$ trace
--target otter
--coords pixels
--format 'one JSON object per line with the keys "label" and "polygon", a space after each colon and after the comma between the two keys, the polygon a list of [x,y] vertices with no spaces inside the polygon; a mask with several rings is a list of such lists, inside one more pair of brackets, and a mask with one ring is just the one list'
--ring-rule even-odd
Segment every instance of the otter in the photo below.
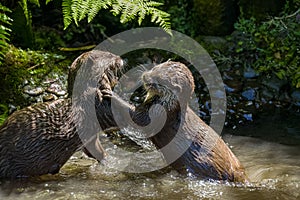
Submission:
{"label": "otter", "polygon": [[[105,156],[105,152],[96,136],[83,143],[78,134],[78,128],[77,123],[80,123],[87,114],[83,107],[72,106],[73,101],[70,97],[66,99],[60,99],[50,102],[38,103],[14,112],[4,123],[0,128],[0,178],[17,178],[37,176],[45,174],[56,174],[72,155],[83,146],[91,146],[88,151],[93,151],[92,153],[85,151],[90,155],[97,158],[99,161]],[[123,62],[121,58],[111,53],[97,50],[92,50],[81,55],[73,62],[70,69],[69,82],[69,92],[72,92],[75,75],[78,69],[82,64],[95,65],[92,69],[99,79],[99,85],[95,88],[96,94],[91,92],[92,97],[99,99],[99,106],[104,95],[109,92],[117,80],[116,73],[122,66]]]}
{"label": "otter", "polygon": [[[189,106],[188,102],[194,90],[194,80],[191,72],[185,65],[179,62],[168,61],[155,66],[142,74],[141,79],[147,94],[144,102],[135,107],[120,99],[117,94],[113,94],[112,98],[122,107],[129,110],[132,121],[129,122],[129,126],[147,126],[151,121],[151,119],[160,118],[162,115],[162,107],[152,107],[157,104],[163,106],[166,113],[166,120],[161,130],[156,133],[153,130],[148,137],[158,149],[160,149],[166,160],[175,169],[181,173],[194,176],[201,179],[210,180],[219,180],[237,182],[247,182],[248,180],[244,168],[236,157],[222,139],[215,131],[199,118]],[[170,144],[167,149],[162,148]],[[180,155],[175,158],[174,155]]]}

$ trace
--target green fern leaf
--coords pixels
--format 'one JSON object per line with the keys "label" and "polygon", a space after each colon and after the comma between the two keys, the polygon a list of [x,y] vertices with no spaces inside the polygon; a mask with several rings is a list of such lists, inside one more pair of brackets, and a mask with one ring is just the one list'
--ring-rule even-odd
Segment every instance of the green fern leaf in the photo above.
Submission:
{"label": "green fern leaf", "polygon": [[73,20],[77,26],[79,24],[77,23],[87,17],[88,21],[90,23],[101,9],[110,9],[110,12],[114,15],[120,15],[120,23],[126,23],[135,19],[137,19],[139,26],[142,22],[145,19],[146,15],[150,15],[153,22],[159,25],[163,28],[170,33],[171,26],[169,20],[170,15],[167,13],[158,9],[157,7],[163,5],[162,3],[154,1],[144,0],[62,0],[62,2],[65,30]]}
{"label": "green fern leaf", "polygon": [[112,4],[111,0],[99,0],[95,2],[91,1],[90,2],[89,6],[88,4],[89,11],[87,15],[88,15],[88,22],[91,22],[93,19],[101,9],[108,9]]}
{"label": "green fern leaf", "polygon": [[46,5],[50,2],[54,0],[46,0]]}
{"label": "green fern leaf", "polygon": [[64,24],[64,29],[66,29],[72,22],[72,10],[71,8],[72,0],[63,0],[62,3],[63,20]]}
{"label": "green fern leaf", "polygon": [[[78,19],[76,20],[81,21],[83,19],[84,19],[88,12],[90,3],[90,0],[85,0],[86,1],[82,1],[79,6],[80,10],[79,11]],[[94,0],[91,0],[92,1]]]}
{"label": "green fern leaf", "polygon": [[39,1],[40,0],[29,0],[29,2],[34,4],[38,6],[40,6]]}
{"label": "green fern leaf", "polygon": [[72,12],[71,14],[74,21],[77,26],[78,26],[78,24],[80,16],[81,10],[82,0],[72,0],[71,7]]}
{"label": "green fern leaf", "polygon": [[4,6],[0,3],[0,23],[3,25],[0,25],[0,64],[1,64],[7,50],[8,44],[9,46],[8,41],[10,41],[9,35],[10,36],[11,29],[6,26],[12,25],[11,24],[12,19],[7,16],[6,14],[7,12],[11,12],[11,10]]}

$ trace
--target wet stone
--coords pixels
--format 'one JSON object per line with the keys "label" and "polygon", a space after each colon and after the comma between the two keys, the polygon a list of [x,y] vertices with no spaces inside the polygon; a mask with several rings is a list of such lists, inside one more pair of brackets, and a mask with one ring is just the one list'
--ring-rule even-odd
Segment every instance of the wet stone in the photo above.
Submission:
{"label": "wet stone", "polygon": [[255,100],[256,96],[256,91],[254,89],[250,88],[251,89],[248,89],[242,92],[242,97],[247,100],[250,101],[251,101]]}
{"label": "wet stone", "polygon": [[232,80],[234,81],[225,81],[225,90],[230,93],[237,92],[241,91],[243,86],[243,83],[240,81],[236,81]]}
{"label": "wet stone", "polygon": [[56,99],[58,98],[54,95],[52,94],[48,94],[44,96],[43,97],[43,101],[51,101]]}
{"label": "wet stone", "polygon": [[23,82],[23,86],[25,86],[29,84],[29,82],[26,78]]}
{"label": "wet stone", "polygon": [[298,89],[299,90],[294,90],[296,91],[292,92],[291,97],[293,102],[296,106],[300,106],[300,90]]}
{"label": "wet stone", "polygon": [[255,70],[250,67],[246,69],[245,69],[243,74],[244,78],[248,79],[252,79],[258,77],[259,75]]}
{"label": "wet stone", "polygon": [[54,83],[59,79],[55,78],[57,79],[51,78],[47,78],[42,82],[45,84],[50,84]]}
{"label": "wet stone", "polygon": [[234,89],[225,84],[224,83],[225,90],[226,92],[231,93],[235,91]]}
{"label": "wet stone", "polygon": [[66,91],[62,90],[62,89],[61,85],[57,84],[58,83],[54,83],[52,84],[48,87],[46,91],[50,93],[54,94],[58,96],[62,96],[66,95]]}
{"label": "wet stone", "polygon": [[270,100],[274,98],[274,93],[265,88],[264,90],[263,88],[263,91],[261,93],[262,98],[266,100],[266,101]]}
{"label": "wet stone", "polygon": [[243,117],[248,121],[253,121],[253,118],[252,113],[246,113],[248,114],[243,114]]}
{"label": "wet stone", "polygon": [[263,80],[262,83],[264,85],[270,89],[276,91],[274,92],[279,93],[282,88],[286,83],[286,81],[284,80],[282,80],[274,76],[268,79]]}
{"label": "wet stone", "polygon": [[31,96],[36,96],[41,95],[44,91],[45,90],[41,87],[31,88],[31,86],[27,85],[29,86],[25,86],[24,89],[24,93],[25,93]]}
{"label": "wet stone", "polygon": [[17,107],[11,104],[8,105],[9,111],[8,113],[11,114],[18,109],[17,108]]}

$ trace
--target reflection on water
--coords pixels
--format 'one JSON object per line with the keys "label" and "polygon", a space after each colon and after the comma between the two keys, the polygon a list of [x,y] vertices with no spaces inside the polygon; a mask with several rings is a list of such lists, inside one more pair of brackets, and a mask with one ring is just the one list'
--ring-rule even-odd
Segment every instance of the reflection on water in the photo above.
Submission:
{"label": "reflection on water", "polygon": [[[235,136],[228,134],[223,137],[243,164],[250,179],[251,183],[247,185],[243,185],[195,180],[181,176],[175,171],[169,168],[150,173],[138,174],[119,172],[109,167],[117,162],[121,166],[123,161],[115,161],[104,164],[99,164],[93,160],[85,157],[80,151],[74,155],[62,169],[59,174],[53,176],[49,175],[29,180],[7,181],[0,181],[0,199],[26,199],[60,200],[69,199],[158,199],[248,199],[260,200],[265,199],[300,199],[300,145],[296,142],[286,145],[264,138],[260,139],[243,136]],[[256,134],[265,134],[271,137],[274,131],[274,136],[278,136],[277,131],[287,130],[286,134],[293,134],[293,131],[299,130],[299,124],[289,125],[282,123],[285,126],[278,130],[279,124],[271,124],[266,122],[265,125],[254,129]],[[238,130],[239,131],[250,131],[249,126]],[[227,130],[227,134],[232,132]],[[152,157],[152,159],[161,159]]]}

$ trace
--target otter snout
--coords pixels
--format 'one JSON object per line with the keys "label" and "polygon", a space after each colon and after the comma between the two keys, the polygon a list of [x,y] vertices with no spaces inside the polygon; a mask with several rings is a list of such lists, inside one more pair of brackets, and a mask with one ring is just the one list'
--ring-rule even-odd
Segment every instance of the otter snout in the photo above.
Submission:
{"label": "otter snout", "polygon": [[149,73],[150,72],[144,72],[142,75],[142,80],[144,84],[147,84],[152,83],[152,79]]}

